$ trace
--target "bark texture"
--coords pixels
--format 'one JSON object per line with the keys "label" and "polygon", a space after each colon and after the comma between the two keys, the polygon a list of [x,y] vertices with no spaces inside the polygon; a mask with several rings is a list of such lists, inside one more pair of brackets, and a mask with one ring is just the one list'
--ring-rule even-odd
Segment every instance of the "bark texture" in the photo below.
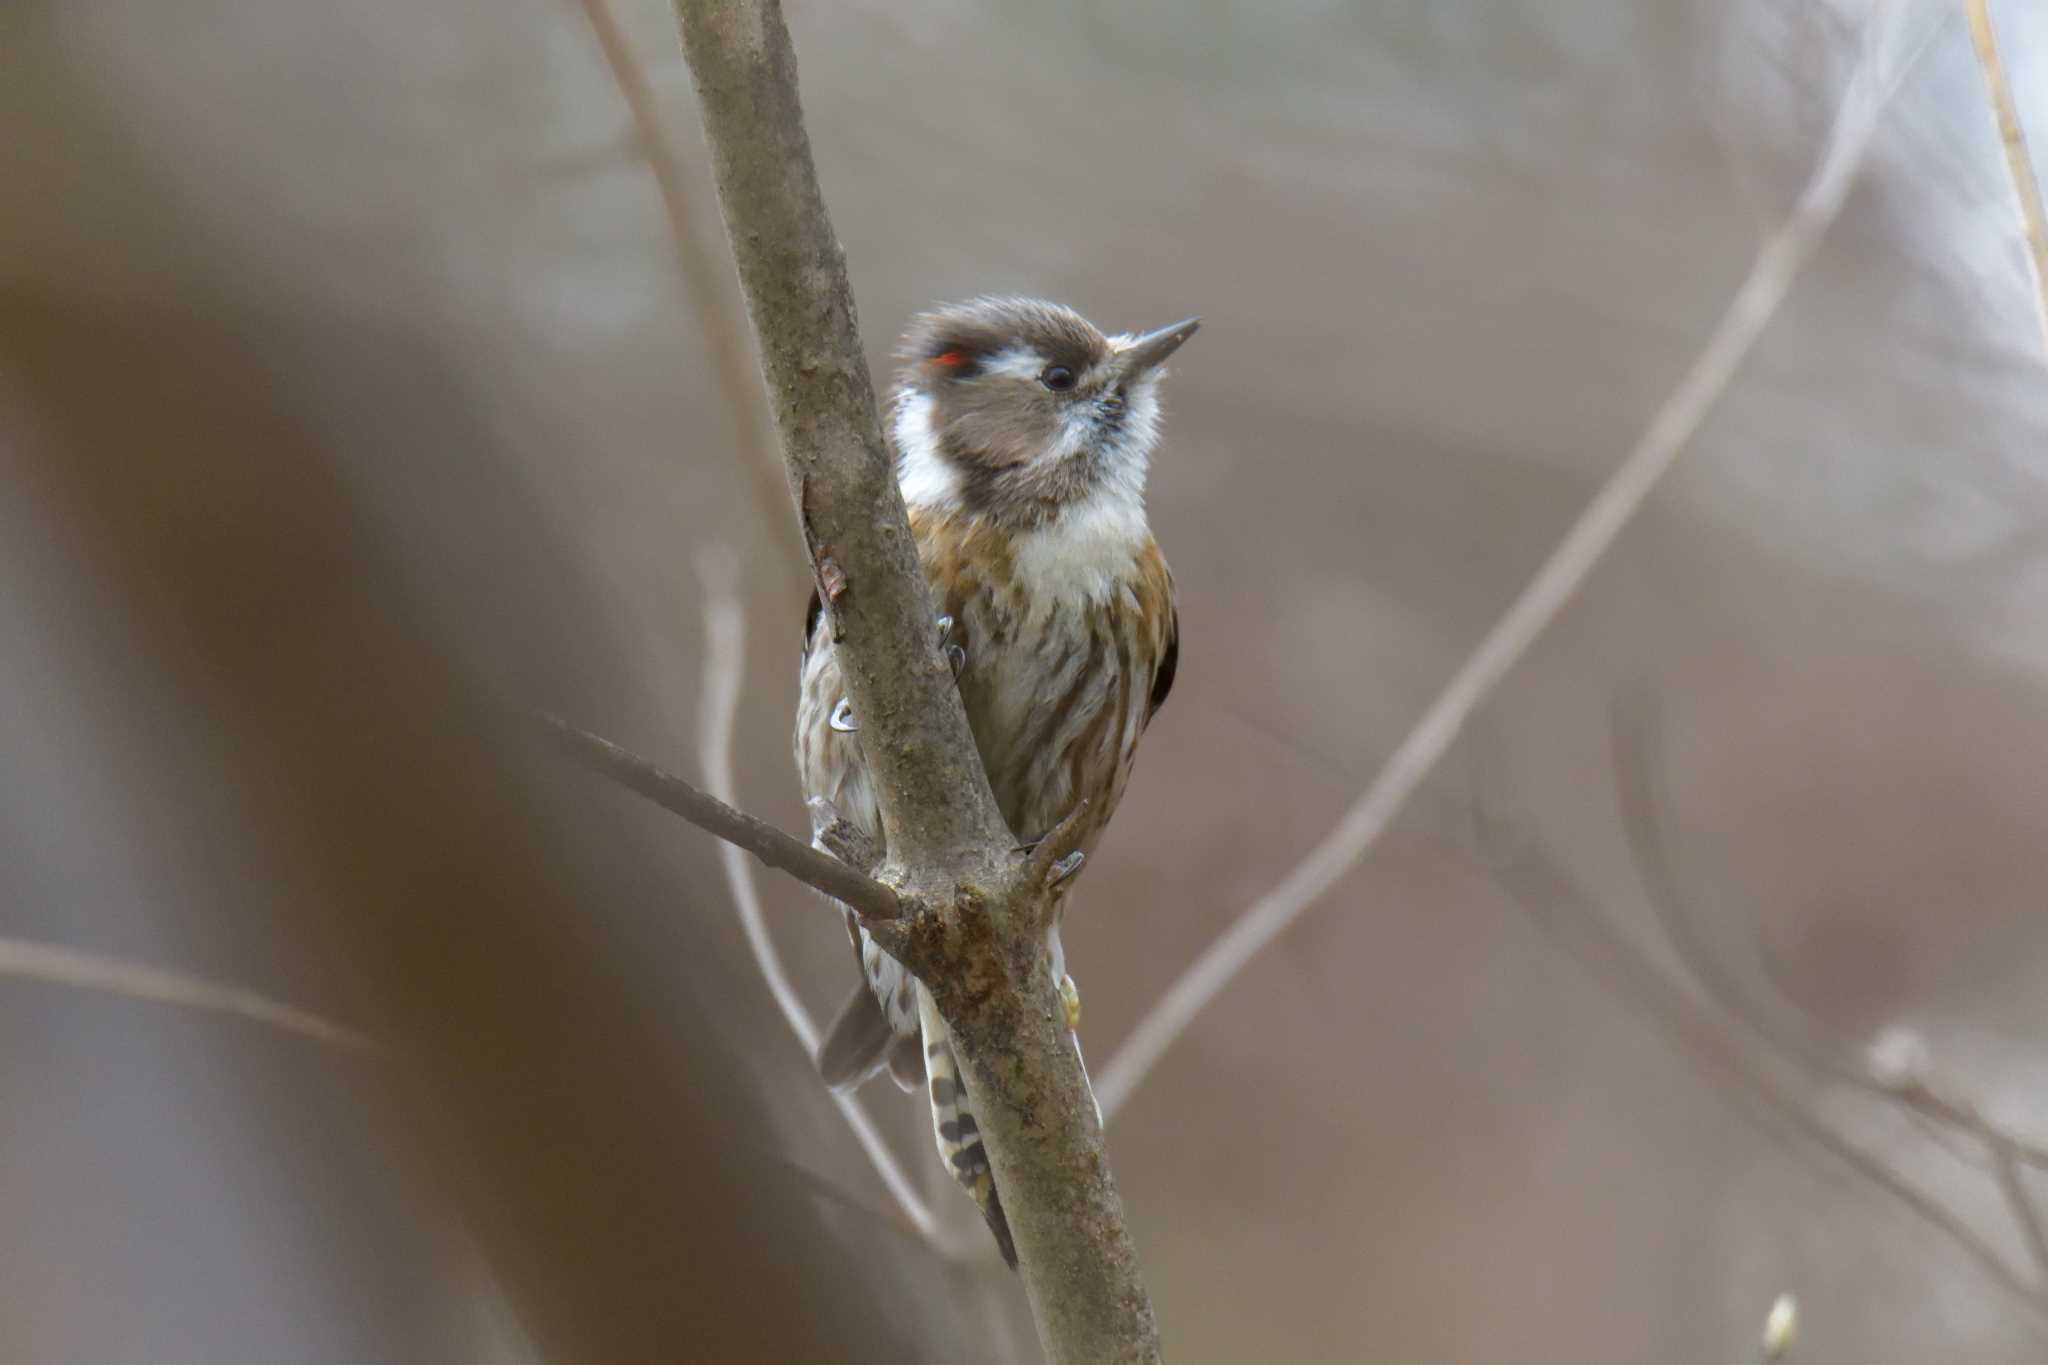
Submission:
{"label": "bark texture", "polygon": [[822,200],[802,116],[793,48],[776,0],[677,0],[683,43],[699,97],[723,215],[730,236],[813,573],[829,608],[865,752],[879,789],[889,856],[876,875],[900,897],[905,913],[867,927],[929,986],[954,1032],[971,1098],[1016,1240],[1021,1273],[1048,1360],[1066,1365],[1159,1360],[1157,1325],[1137,1265],[1079,1059],[1070,1043],[1044,953],[1055,861],[1068,847],[1065,828],[1024,856],[1000,816],[933,626],[935,617],[881,430],[841,251]]}

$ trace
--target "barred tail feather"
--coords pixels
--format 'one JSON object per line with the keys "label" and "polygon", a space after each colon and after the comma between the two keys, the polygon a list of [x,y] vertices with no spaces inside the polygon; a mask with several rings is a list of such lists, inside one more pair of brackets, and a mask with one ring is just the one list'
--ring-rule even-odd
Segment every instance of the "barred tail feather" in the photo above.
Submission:
{"label": "barred tail feather", "polygon": [[833,1091],[851,1091],[885,1068],[905,1093],[916,1090],[923,1080],[922,1055],[918,1042],[918,1021],[913,995],[914,981],[902,967],[875,946],[852,912],[841,906],[848,934],[863,980],[826,1029],[814,1060],[821,1077]]}
{"label": "barred tail feather", "polygon": [[997,1191],[977,1123],[968,1106],[967,1095],[950,1041],[950,1033],[927,991],[919,987],[918,1002],[925,1047],[925,1061],[936,1142],[941,1159],[978,1205],[1006,1264],[1016,1269],[1017,1256],[1009,1225]]}

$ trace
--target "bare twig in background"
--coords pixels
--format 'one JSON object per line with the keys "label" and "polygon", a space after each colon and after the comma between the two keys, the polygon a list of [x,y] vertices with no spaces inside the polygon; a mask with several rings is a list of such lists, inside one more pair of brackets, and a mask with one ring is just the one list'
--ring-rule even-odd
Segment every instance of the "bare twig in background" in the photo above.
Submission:
{"label": "bare twig in background", "polygon": [[776,0],[677,0],[683,46],[696,86],[717,187],[796,499],[800,529],[835,628],[837,652],[881,809],[888,878],[907,891],[915,913],[866,926],[930,990],[947,1023],[1017,1249],[1019,1268],[1047,1359],[1057,1362],[1157,1361],[1159,1334],[1104,1149],[1097,1109],[1065,1027],[1043,945],[1054,890],[1020,854],[995,802],[950,671],[936,646],[933,609],[879,422],[843,258],[817,183],[788,32]]}
{"label": "bare twig in background", "polygon": [[2037,1274],[2037,1293],[2048,1289],[2048,1240],[2033,1201],[2026,1188],[2015,1152],[2009,1144],[1992,1142],[1990,1148],[1995,1171],[2001,1191],[2035,1262]]}
{"label": "bare twig in background", "polygon": [[[1479,801],[1424,787],[1414,798],[1421,824],[1465,850],[1506,899],[1575,962],[1647,1016],[1713,1078],[1755,1098],[1793,1132],[1813,1144],[1953,1242],[2046,1326],[2048,1311],[2032,1293],[2021,1274],[1945,1206],[1911,1186],[1878,1157],[1859,1148],[1832,1128],[1798,1090],[1781,1082],[1730,1031],[1664,971],[1607,923],[1592,895],[1538,841]],[[1253,717],[1221,713],[1286,747],[1334,780],[1349,783],[1355,778],[1326,754],[1299,744]]]}
{"label": "bare twig in background", "polygon": [[2048,1171],[2048,1149],[2037,1143],[2023,1140],[1988,1119],[1973,1105],[1944,1090],[1933,1077],[1924,1074],[1874,1077],[1876,1085],[1927,1117],[1977,1137],[1996,1155],[2001,1153],[2016,1164]]}
{"label": "bare twig in background", "polygon": [[1766,1018],[1698,932],[1700,917],[1691,904],[1676,866],[1663,813],[1670,803],[1658,760],[1656,708],[1648,691],[1626,692],[1613,708],[1610,722],[1617,798],[1626,840],[1651,905],[1683,965],[1724,1012],[1778,1051],[1831,1078],[1903,1101],[1924,1118],[1965,1134],[1993,1150],[2006,1150],[2017,1162],[2048,1171],[2048,1147],[2021,1138],[1992,1123],[1974,1105],[1949,1093],[1933,1077],[1923,1042],[1895,1031],[1880,1039],[1867,1058],[1852,1058],[1846,1045],[1823,1038],[1796,1019]]}
{"label": "bare twig in background", "polygon": [[[744,612],[732,587],[735,571],[729,556],[708,552],[700,558],[699,574],[704,587],[706,636],[698,736],[707,785],[714,796],[730,804],[737,799],[731,747],[744,668]],[[749,860],[736,844],[720,840],[720,860],[742,926],[769,991],[807,1056],[815,1057],[820,1033],[786,974],[766,923]],[[834,1090],[829,1092],[908,1226],[929,1244],[939,1247],[939,1225],[855,1095]]]}
{"label": "bare twig in background", "polygon": [[[1624,835],[1647,901],[1685,971],[1728,1018],[1783,1056],[1836,1083],[1906,1099],[1902,1077],[1923,1075],[1925,1068],[1904,1059],[1925,1049],[1919,1040],[1891,1030],[1861,1057],[1850,1040],[1826,1037],[1802,1011],[1776,1008],[1747,987],[1706,937],[1701,916],[1684,888],[1663,825],[1662,809],[1668,804],[1657,762],[1655,699],[1644,687],[1626,689],[1611,708],[1610,725],[1616,799]],[[1985,1135],[1966,1128],[1959,1142],[1956,1124],[1930,1107],[1908,1104],[1930,1137],[1965,1165],[1980,1165]]]}
{"label": "bare twig in background", "polygon": [[545,1358],[525,1325],[504,1282],[471,1241],[460,1240],[451,1251],[457,1283],[466,1286],[481,1358],[493,1365],[546,1365]]}
{"label": "bare twig in background", "polygon": [[[730,805],[737,801],[732,755],[732,739],[744,669],[744,612],[733,591],[734,568],[724,552],[708,550],[699,556],[699,580],[703,590],[705,634],[697,736],[705,783],[711,795]],[[767,927],[750,866],[739,846],[720,840],[718,852],[744,932],[769,992],[807,1055],[815,1056],[819,1032],[788,978]]]}
{"label": "bare twig in background", "polygon": [[1877,65],[1886,10],[1881,4],[1818,164],[1786,221],[1768,238],[1710,340],[1632,450],[1504,615],[1441,692],[1354,805],[1281,883],[1261,898],[1177,980],[1106,1065],[1096,1089],[1106,1117],[1115,1112],[1199,1013],[1252,959],[1364,857],[1454,742],[1466,721],[1564,608],[1672,464],[1765,329],[1835,217],[1862,158],[1889,90]]}
{"label": "bare twig in background", "polygon": [[[376,1157],[323,1128],[299,1166],[270,1170],[249,1200],[282,1203],[280,1226],[333,1229],[351,1242],[396,1210],[388,1179],[416,1159],[420,1225],[458,1211],[539,1347],[553,1360],[836,1359],[850,1323],[875,1320],[843,1258],[830,1256],[815,1198],[775,1170],[758,1145],[767,1117],[718,1049],[686,1045],[710,1033],[703,978],[652,980],[604,915],[660,879],[660,869],[552,766],[529,761],[512,727],[478,702],[500,690],[506,653],[447,623],[487,615],[491,594],[517,595],[528,627],[564,648],[535,664],[534,689],[580,705],[573,642],[602,608],[553,552],[544,508],[490,497],[491,440],[456,420],[440,346],[405,328],[360,331],[284,309],[225,242],[180,247],[204,287],[175,301],[119,298],[71,286],[11,294],[0,320],[0,366],[34,436],[7,451],[67,567],[52,587],[91,583],[118,649],[118,676],[74,675],[159,723],[205,737],[168,763],[138,744],[117,776],[123,792],[210,808],[177,885],[208,896],[222,926],[248,927],[248,950],[331,969],[362,1032],[405,1061],[397,1083],[330,1091],[335,1102],[398,1105],[392,1153]],[[379,1236],[348,1253],[311,1247],[306,1264],[280,1268],[279,1293],[353,1305],[323,1349],[372,1358],[435,1355],[426,1337],[362,1336],[394,1302],[362,1296],[364,1282],[439,1297],[436,1285],[361,1278],[364,1251],[396,1245]],[[211,1129],[337,1112],[299,1099],[257,1106],[260,1070],[231,1085],[210,1068],[193,1073]],[[446,460],[384,488],[439,526],[460,521],[475,534],[459,552],[367,490],[364,474],[393,440]],[[62,1342],[46,1331],[80,1315],[62,1295],[14,1296],[7,1311],[9,1340]],[[247,1313],[247,1293],[197,1300],[177,1270],[174,1315]],[[352,376],[346,423],[308,396],[314,373]],[[779,1312],[733,1313],[734,1295],[772,1282]],[[78,876],[75,914],[93,919],[95,881]],[[151,1122],[118,1136],[166,1156]],[[79,840],[80,857],[111,856],[97,841]]]}
{"label": "bare twig in background", "polygon": [[1871,1085],[1869,1070],[1848,1058],[1848,1047],[1821,1037],[1806,1020],[1762,1009],[1704,937],[1700,921],[1682,888],[1663,827],[1664,789],[1658,769],[1654,735],[1658,725],[1655,699],[1644,686],[1626,689],[1611,708],[1610,723],[1615,794],[1623,832],[1650,907],[1684,968],[1723,1012],[1771,1047],[1815,1072],[1852,1085]]}
{"label": "bare twig in background", "polygon": [[2035,292],[2037,315],[2048,343],[2048,214],[2044,214],[2041,194],[2010,85],[1999,50],[1987,0],[1964,0],[1973,42],[1983,72],[1992,111],[2019,212],[2022,235],[2027,246]]}
{"label": "bare twig in background", "polygon": [[1946,1237],[2043,1325],[2048,1325],[2048,1306],[2021,1272],[1951,1210],[1903,1179],[1885,1161],[1851,1142],[1822,1119],[1802,1092],[1780,1081],[1682,988],[1603,920],[1592,897],[1539,844],[1481,811],[1471,820],[1478,854],[1503,888],[1534,921],[1577,959],[1604,972],[1634,1004],[1712,1072],[1758,1100],[1777,1118]]}
{"label": "bare twig in background", "polygon": [[933,1247],[932,1237],[901,1209],[872,1204],[851,1193],[836,1182],[800,1163],[784,1158],[780,1163],[783,1168],[820,1197],[842,1207],[861,1214],[927,1250]]}
{"label": "bare twig in background", "polygon": [[2048,1241],[2018,1171],[2020,1164],[2048,1164],[2048,1151],[2024,1141],[1988,1121],[1976,1107],[1945,1092],[1933,1081],[1925,1046],[1918,1038],[1897,1031],[1881,1039],[1864,1065],[1854,1064],[1807,1031],[1778,1027],[1759,1018],[1748,997],[1697,934],[1698,918],[1690,909],[1671,856],[1662,813],[1667,803],[1655,758],[1655,713],[1647,692],[1626,694],[1613,710],[1612,725],[1617,796],[1625,835],[1647,896],[1682,963],[1718,1009],[1776,1051],[1815,1072],[1901,1103],[1935,1125],[1970,1136],[1990,1155],[1993,1174],[2043,1278],[2040,1292],[2048,1290]]}
{"label": "bare twig in background", "polygon": [[1783,1360],[1796,1345],[1799,1325],[1798,1299],[1788,1292],[1779,1294],[1768,1310],[1759,1343],[1762,1358],[1768,1365]]}
{"label": "bare twig in background", "polygon": [[722,801],[615,744],[552,716],[537,713],[533,718],[576,759],[716,836],[748,851],[765,863],[857,909],[864,917],[878,922],[897,919],[904,909],[893,891],[790,835]]}
{"label": "bare twig in background", "polygon": [[[685,186],[687,175],[662,122],[655,95],[607,0],[579,0],[629,112],[634,139],[646,157],[669,224],[681,271],[697,304],[701,329],[707,339],[718,389],[722,394],[766,534],[779,534],[786,526],[787,495],[779,451],[765,420],[766,400],[750,351],[745,321],[733,307],[725,267],[701,232]],[[774,555],[777,565],[788,562]]]}
{"label": "bare twig in background", "polygon": [[[351,1054],[373,1055],[379,1050],[368,1037],[312,1013],[240,987],[217,984],[156,967],[128,963],[68,947],[0,937],[0,975],[244,1019]],[[783,1165],[813,1191],[928,1246],[937,1246],[937,1225],[857,1103],[835,1093],[857,1135],[898,1206],[892,1211],[865,1203],[802,1164],[785,1160]],[[507,1359],[538,1361],[537,1349],[525,1335],[499,1281],[472,1243],[460,1243],[496,1350]],[[737,846],[720,841],[727,874],[753,913],[741,912],[751,940],[759,926],[758,901],[753,897],[751,871]],[[790,1022],[807,1049],[814,1050],[815,1028],[798,1004]],[[771,943],[761,967],[772,985],[783,977]],[[707,759],[707,766],[722,765],[729,774],[729,743],[719,757]],[[706,710],[721,710],[729,723],[730,702]]]}
{"label": "bare twig in background", "polygon": [[185,974],[151,966],[126,962],[71,947],[0,937],[0,975],[102,992],[132,999],[237,1017],[353,1054],[371,1054],[377,1050],[373,1041],[363,1034],[315,1014],[241,987],[205,981]]}

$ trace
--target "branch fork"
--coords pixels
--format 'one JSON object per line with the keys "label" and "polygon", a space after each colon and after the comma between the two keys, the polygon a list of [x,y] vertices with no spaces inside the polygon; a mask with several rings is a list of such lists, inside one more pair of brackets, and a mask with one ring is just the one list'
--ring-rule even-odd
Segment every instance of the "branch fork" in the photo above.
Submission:
{"label": "branch fork", "polygon": [[993,877],[958,879],[938,889],[915,886],[909,869],[885,862],[877,869],[875,846],[853,826],[835,816],[822,827],[818,840],[853,868],[871,869],[879,884],[890,888],[902,910],[898,915],[860,919],[872,940],[930,989],[942,1015],[959,1034],[1001,1036],[1008,1023],[983,1016],[997,1000],[1058,1000],[1058,985],[1044,969],[1047,935],[1058,919],[1065,884],[1078,869],[1088,801],[1082,800],[1040,841],[1013,852],[1006,866]]}

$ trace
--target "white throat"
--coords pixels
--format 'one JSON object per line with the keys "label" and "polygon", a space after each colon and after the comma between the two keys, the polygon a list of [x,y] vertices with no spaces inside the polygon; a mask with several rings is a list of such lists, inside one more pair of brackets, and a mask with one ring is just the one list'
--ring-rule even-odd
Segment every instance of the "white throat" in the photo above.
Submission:
{"label": "white throat", "polygon": [[1057,516],[1042,525],[1019,533],[1013,543],[1013,562],[1017,580],[1033,585],[1036,595],[1029,612],[1036,617],[1062,601],[1106,600],[1120,593],[1137,575],[1137,558],[1152,539],[1141,502],[1120,491],[1114,483],[1105,483],[1087,498],[1064,508]]}

